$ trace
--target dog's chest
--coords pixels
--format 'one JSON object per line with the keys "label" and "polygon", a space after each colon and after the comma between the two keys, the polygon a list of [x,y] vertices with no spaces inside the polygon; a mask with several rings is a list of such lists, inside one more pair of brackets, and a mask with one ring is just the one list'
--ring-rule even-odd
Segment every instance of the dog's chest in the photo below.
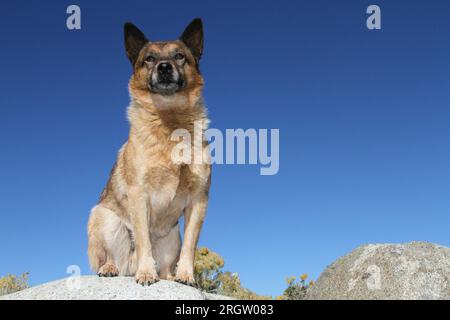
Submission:
{"label": "dog's chest", "polygon": [[149,199],[151,219],[154,224],[172,224],[176,222],[184,209],[188,206],[195,192],[194,188],[197,183],[197,178],[190,170],[188,166],[184,165],[170,168],[162,167],[163,166],[150,168],[146,176],[146,183]]}

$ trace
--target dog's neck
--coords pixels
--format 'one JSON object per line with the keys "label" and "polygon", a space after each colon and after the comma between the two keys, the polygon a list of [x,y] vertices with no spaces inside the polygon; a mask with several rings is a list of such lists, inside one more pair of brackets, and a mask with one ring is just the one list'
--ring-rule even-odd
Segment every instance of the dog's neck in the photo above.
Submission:
{"label": "dog's neck", "polygon": [[183,129],[187,130],[194,135],[194,126],[197,127],[201,124],[204,131],[208,124],[206,109],[201,98],[191,102],[186,98],[181,97],[174,99],[160,96],[148,101],[144,102],[133,99],[128,109],[128,116],[131,126],[131,131],[138,135],[144,139],[151,135],[164,140],[169,139],[174,131],[178,129]]}

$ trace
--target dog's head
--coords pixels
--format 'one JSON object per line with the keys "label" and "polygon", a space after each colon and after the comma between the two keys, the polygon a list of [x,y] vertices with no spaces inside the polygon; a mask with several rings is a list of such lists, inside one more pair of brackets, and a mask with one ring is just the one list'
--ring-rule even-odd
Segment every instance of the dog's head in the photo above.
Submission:
{"label": "dog's head", "polygon": [[199,19],[194,19],[187,27],[179,39],[172,41],[163,41],[153,42],[148,40],[145,36],[137,27],[130,23],[126,23],[124,27],[125,45],[127,55],[133,67],[133,74],[130,81],[130,90],[132,97],[145,103],[151,101],[156,97],[167,100],[174,99],[178,96],[183,95],[188,95],[202,87],[203,81],[199,69],[199,61],[201,57],[203,49],[203,34],[202,21]]}

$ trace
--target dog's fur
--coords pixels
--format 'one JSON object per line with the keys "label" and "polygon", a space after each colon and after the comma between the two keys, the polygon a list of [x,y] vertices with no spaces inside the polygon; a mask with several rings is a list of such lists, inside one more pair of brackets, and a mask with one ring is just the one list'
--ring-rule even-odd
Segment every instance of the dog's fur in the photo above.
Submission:
{"label": "dog's fur", "polygon": [[[91,211],[88,227],[89,246],[88,251],[91,268],[101,276],[134,275],[137,283],[148,285],[160,279],[172,279],[183,283],[194,284],[194,257],[200,231],[206,212],[210,182],[211,169],[208,161],[198,164],[173,162],[171,157],[172,149],[178,142],[171,139],[172,132],[176,129],[187,129],[193,137],[194,123],[208,122],[202,96],[203,81],[198,65],[203,49],[203,33],[201,19],[194,19],[179,40],[163,42],[149,42],[141,31],[129,23],[125,24],[125,48],[134,70],[129,83],[131,102],[127,112],[131,126],[128,140],[121,149],[99,202]],[[157,83],[156,67],[164,61],[171,64],[177,81]],[[183,245],[180,237],[179,220],[183,213],[185,224]],[[204,142],[201,148],[205,151],[209,146]]]}

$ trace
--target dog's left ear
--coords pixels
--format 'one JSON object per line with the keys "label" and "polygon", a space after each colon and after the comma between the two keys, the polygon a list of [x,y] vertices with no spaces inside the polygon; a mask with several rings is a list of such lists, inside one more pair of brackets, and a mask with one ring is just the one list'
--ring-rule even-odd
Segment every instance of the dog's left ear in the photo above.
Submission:
{"label": "dog's left ear", "polygon": [[203,50],[203,26],[201,18],[196,18],[187,26],[182,35],[180,39],[191,51],[197,63],[198,63],[201,57]]}

